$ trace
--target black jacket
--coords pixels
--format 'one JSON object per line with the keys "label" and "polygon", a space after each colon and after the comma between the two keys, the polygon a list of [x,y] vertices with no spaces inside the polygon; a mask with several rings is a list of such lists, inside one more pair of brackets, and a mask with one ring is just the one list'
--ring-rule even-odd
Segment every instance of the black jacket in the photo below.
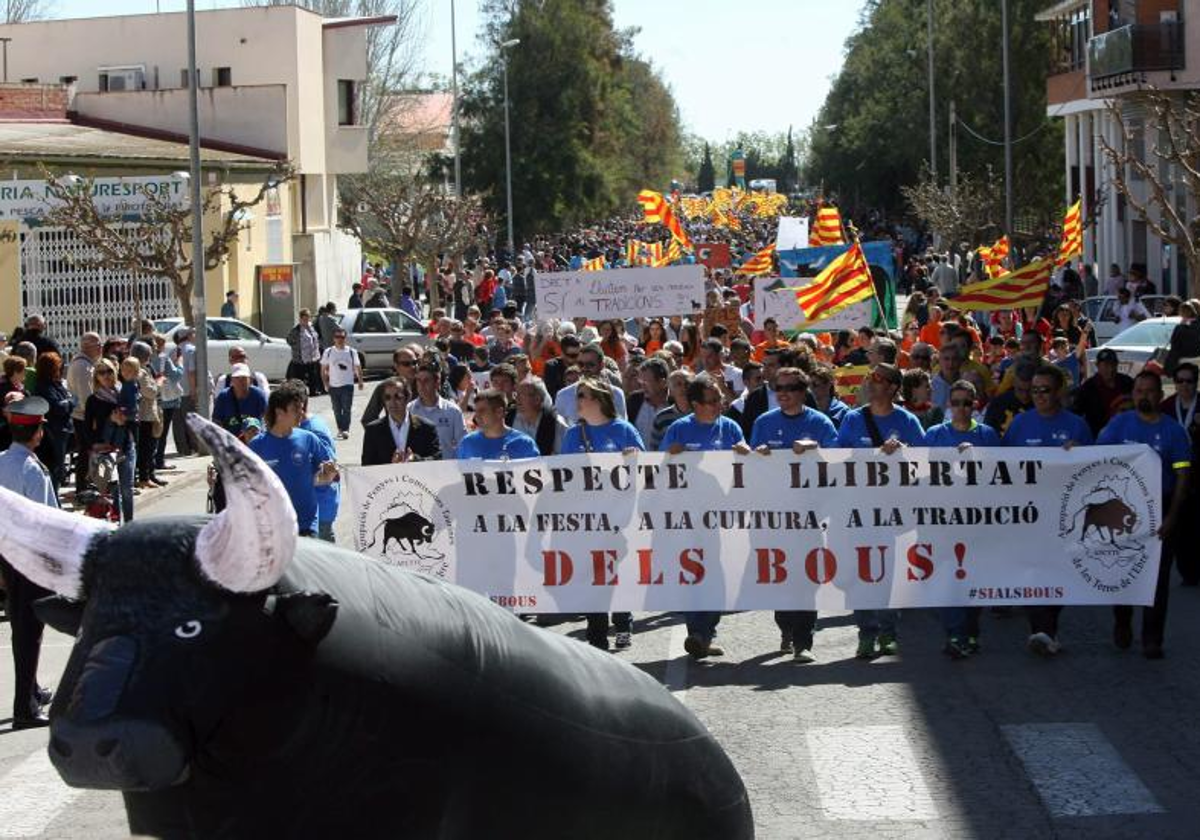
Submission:
{"label": "black jacket", "polygon": [[1173,330],[1169,344],[1169,349],[1164,365],[1166,374],[1170,376],[1174,375],[1176,367],[1184,359],[1200,357],[1200,321],[1194,321],[1190,323],[1180,323]]}
{"label": "black jacket", "polygon": [[[389,418],[385,416],[366,425],[361,462],[363,466],[368,466],[392,463],[392,459],[396,451],[395,442],[391,431]],[[410,413],[409,418],[410,425],[407,446],[418,460],[441,460],[444,455],[441,451],[437,432],[433,425]]]}

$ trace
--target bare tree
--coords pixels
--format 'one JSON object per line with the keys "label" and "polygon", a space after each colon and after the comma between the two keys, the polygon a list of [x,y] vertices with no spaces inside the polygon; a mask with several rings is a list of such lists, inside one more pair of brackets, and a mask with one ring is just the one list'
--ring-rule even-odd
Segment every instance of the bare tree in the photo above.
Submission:
{"label": "bare tree", "polygon": [[395,110],[403,102],[393,95],[409,86],[416,74],[418,54],[418,40],[422,32],[419,0],[241,0],[244,6],[298,5],[326,17],[371,17],[394,16],[397,22],[388,26],[372,26],[366,30],[367,52],[367,77],[358,105],[362,124],[367,126],[372,144],[378,135],[386,132]]}
{"label": "bare tree", "polygon": [[[103,214],[92,199],[93,183],[90,179],[69,180],[44,170],[51,207],[45,218],[45,224],[67,228],[91,251],[91,255],[80,260],[80,268],[100,267],[126,271],[133,277],[133,299],[140,309],[137,277],[157,276],[169,279],[186,323],[193,324],[195,315],[192,302],[196,274],[192,251],[192,207],[173,203],[168,197],[148,192],[139,218],[130,222]],[[206,217],[219,214],[220,224],[207,227],[203,271],[210,271],[220,267],[236,244],[240,233],[245,226],[246,210],[260,203],[271,189],[294,177],[290,166],[280,164],[262,183],[250,198],[240,198],[229,185],[205,191],[200,212]]]}
{"label": "bare tree", "polygon": [[[1121,142],[1115,147],[1101,137],[1101,146],[1112,170],[1113,184],[1137,217],[1161,240],[1172,245],[1187,262],[1188,276],[1194,284],[1200,277],[1200,212],[1197,207],[1197,198],[1200,194],[1200,91],[1172,92],[1148,89],[1131,96],[1111,99],[1106,111],[1116,121]],[[1125,109],[1131,106],[1141,115],[1140,121],[1131,121]]]}
{"label": "bare tree", "polygon": [[938,185],[926,168],[918,185],[902,187],[901,191],[916,215],[927,227],[953,246],[966,242],[971,247],[993,239],[1000,229],[998,221],[1003,215],[1003,199],[997,180],[990,171],[984,180],[978,181],[966,174],[960,175],[954,195],[950,195],[945,187]]}
{"label": "bare tree", "polygon": [[5,0],[5,16],[4,23],[19,23],[46,18],[52,9],[52,4],[46,0]]}

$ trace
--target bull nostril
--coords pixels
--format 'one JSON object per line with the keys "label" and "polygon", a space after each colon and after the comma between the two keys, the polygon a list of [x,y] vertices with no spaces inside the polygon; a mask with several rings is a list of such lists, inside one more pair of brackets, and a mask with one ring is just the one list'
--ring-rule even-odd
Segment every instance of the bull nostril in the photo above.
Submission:
{"label": "bull nostril", "polygon": [[103,758],[108,757],[114,751],[117,746],[117,739],[102,739],[96,743],[95,750],[96,754]]}
{"label": "bull nostril", "polygon": [[52,737],[50,741],[50,748],[59,755],[65,758],[70,758],[73,751],[69,744],[57,737]]}

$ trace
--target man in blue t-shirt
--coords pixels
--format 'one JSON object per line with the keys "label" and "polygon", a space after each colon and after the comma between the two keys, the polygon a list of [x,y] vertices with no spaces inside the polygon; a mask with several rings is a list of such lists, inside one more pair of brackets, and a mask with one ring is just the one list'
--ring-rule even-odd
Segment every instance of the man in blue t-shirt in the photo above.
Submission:
{"label": "man in blue t-shirt", "polygon": [[[1076,445],[1092,445],[1094,441],[1090,430],[1083,418],[1065,410],[1062,401],[1066,386],[1066,374],[1062,369],[1045,362],[1034,373],[1031,389],[1033,408],[1014,417],[1002,440],[1004,446],[1062,447],[1068,450]],[[1062,649],[1057,637],[1062,605],[1033,605],[1025,608],[1031,629],[1027,645],[1031,651],[1043,656],[1053,656]]]}
{"label": "man in blue t-shirt", "polygon": [[[900,370],[893,365],[882,363],[875,366],[867,380],[868,405],[846,413],[839,429],[837,446],[844,448],[876,448],[882,453],[890,456],[904,446],[923,446],[925,441],[924,431],[917,416],[894,404],[902,382]],[[859,637],[856,659],[872,659],[880,655],[896,655],[898,651],[897,627],[901,611],[893,609],[854,611]]]}
{"label": "man in blue t-shirt", "polygon": [[[742,430],[737,423],[721,414],[723,404],[722,391],[714,379],[706,373],[701,373],[688,383],[686,395],[693,413],[677,420],[669,426],[660,445],[660,450],[673,455],[688,451],[718,451],[732,449],[736,444],[745,442]],[[725,653],[714,641],[721,613],[717,611],[684,612],[688,635],[684,646],[688,654],[696,659],[711,656],[720,656]]]}
{"label": "man in blue t-shirt", "polygon": [[253,376],[250,367],[243,363],[233,364],[228,380],[228,386],[218,393],[214,401],[212,416],[213,422],[236,434],[242,427],[244,419],[251,417],[262,419],[267,407],[268,395],[253,383]]}
{"label": "man in blue t-shirt", "polygon": [[[735,446],[735,450],[748,453],[752,449],[764,455],[769,455],[772,450],[790,448],[796,455],[821,447],[834,447],[837,442],[837,432],[832,421],[822,413],[805,405],[810,383],[808,376],[799,368],[785,367],[777,372],[775,382],[775,392],[779,407],[760,415],[753,424],[749,445]],[[781,634],[780,650],[784,653],[792,653],[794,661],[808,664],[816,660],[812,653],[813,635],[818,613],[814,610],[776,610],[774,617]]]}
{"label": "man in blue t-shirt", "polygon": [[[960,452],[973,446],[1001,446],[1000,437],[993,428],[976,420],[973,415],[978,393],[973,383],[967,380],[959,380],[951,384],[947,403],[950,413],[950,419],[927,430],[924,445],[931,447],[956,447]],[[954,659],[964,658],[979,651],[980,622],[981,607],[944,607],[938,610],[946,635],[944,653]]]}
{"label": "man in blue t-shirt", "polygon": [[318,502],[316,487],[337,480],[338,474],[332,453],[315,434],[298,427],[304,419],[304,407],[307,400],[307,390],[302,383],[290,380],[285,382],[270,395],[265,416],[268,431],[254,438],[248,445],[278,476],[285,487],[297,516],[299,535],[314,536],[318,526]]}
{"label": "man in blue t-shirt", "polygon": [[507,407],[507,398],[503,392],[495,389],[486,389],[476,396],[474,419],[477,431],[468,434],[460,441],[456,455],[457,459],[514,460],[539,457],[540,453],[534,440],[528,436],[508,426],[505,422]]}
{"label": "man in blue t-shirt", "polygon": [[[1163,506],[1167,513],[1158,533],[1163,541],[1153,607],[1143,608],[1142,653],[1149,659],[1163,658],[1163,643],[1169,591],[1170,569],[1174,553],[1174,538],[1181,520],[1182,503],[1188,491],[1191,461],[1191,441],[1188,433],[1178,421],[1159,412],[1163,397],[1161,379],[1158,374],[1144,370],[1135,377],[1132,394],[1134,410],[1120,413],[1108,422],[1098,436],[1097,443],[1103,445],[1143,443],[1154,449],[1161,457]],[[1118,648],[1127,649],[1132,645],[1132,606],[1114,606],[1114,642]]]}

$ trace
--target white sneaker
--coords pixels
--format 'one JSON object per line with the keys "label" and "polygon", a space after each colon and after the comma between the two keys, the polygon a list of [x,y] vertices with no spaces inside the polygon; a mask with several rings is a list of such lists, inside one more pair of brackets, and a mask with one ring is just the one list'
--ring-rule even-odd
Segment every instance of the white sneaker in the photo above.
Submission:
{"label": "white sneaker", "polygon": [[1027,642],[1027,648],[1033,653],[1043,656],[1052,656],[1058,653],[1061,648],[1060,644],[1054,639],[1046,633],[1039,632],[1031,635]]}

